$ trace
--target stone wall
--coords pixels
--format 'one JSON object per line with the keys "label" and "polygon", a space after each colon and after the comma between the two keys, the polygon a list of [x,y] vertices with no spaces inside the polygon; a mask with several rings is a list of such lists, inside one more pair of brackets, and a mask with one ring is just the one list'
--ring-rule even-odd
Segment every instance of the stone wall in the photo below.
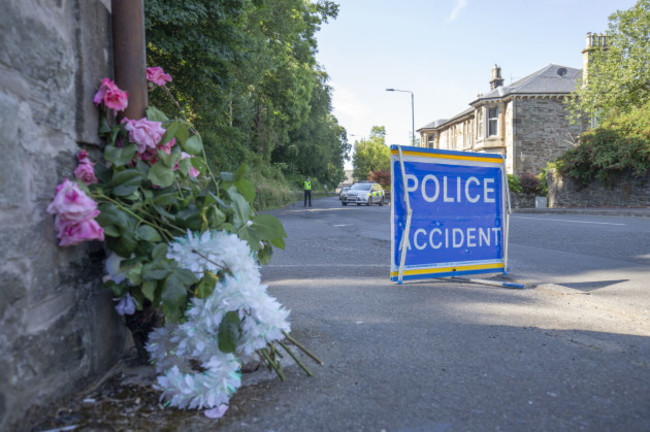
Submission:
{"label": "stone wall", "polygon": [[586,124],[569,124],[568,115],[563,98],[536,98],[518,98],[515,102],[515,111],[514,120],[516,129],[514,162],[516,175],[528,172],[536,175],[545,167],[547,163],[554,160],[567,150],[574,147],[574,139],[585,130]]}
{"label": "stone wall", "polygon": [[111,303],[111,293],[102,289],[104,251],[99,243],[63,248],[57,246],[53,217],[45,212],[56,186],[66,177],[71,178],[76,164],[75,154],[83,147],[97,154],[99,142],[97,136],[97,110],[91,101],[102,77],[112,76],[110,0],[3,0],[0,4],[0,151],[4,161],[0,176],[0,403],[0,430],[7,430],[12,422],[24,416],[28,409],[74,390],[77,386],[110,367],[121,353],[125,343],[125,330]]}
{"label": "stone wall", "polygon": [[605,186],[599,181],[595,181],[586,187],[582,187],[575,179],[560,176],[555,170],[549,170],[548,177],[548,187],[549,207],[555,208],[570,207],[650,207],[650,174],[644,179],[628,177],[621,179],[612,187]]}

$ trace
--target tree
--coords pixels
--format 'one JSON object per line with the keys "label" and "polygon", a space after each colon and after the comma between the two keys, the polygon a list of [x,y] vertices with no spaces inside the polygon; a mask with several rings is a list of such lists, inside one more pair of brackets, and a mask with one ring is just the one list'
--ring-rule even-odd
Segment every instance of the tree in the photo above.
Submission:
{"label": "tree", "polygon": [[585,85],[581,85],[570,103],[570,107],[575,119],[584,114],[606,118],[626,113],[635,108],[639,108],[650,100],[650,0],[638,0],[635,6],[625,11],[617,11],[609,17],[609,33],[606,49],[597,47],[591,50]]}
{"label": "tree", "polygon": [[353,166],[354,169],[353,174],[357,179],[367,179],[372,171],[390,171],[390,150],[385,144],[385,127],[381,126],[372,126],[369,140],[355,141],[354,147]]}
{"label": "tree", "polygon": [[[147,51],[149,66],[161,66],[173,76],[172,91],[202,133],[209,162],[219,169],[231,170],[246,162],[258,171],[265,171],[273,162],[293,175],[298,170],[334,185],[343,176],[343,161],[349,148],[344,130],[332,115],[331,88],[326,84],[327,75],[316,62],[317,43],[316,34],[321,25],[338,14],[338,5],[328,0],[145,0]],[[165,94],[154,89],[151,102],[165,111],[172,111]]]}

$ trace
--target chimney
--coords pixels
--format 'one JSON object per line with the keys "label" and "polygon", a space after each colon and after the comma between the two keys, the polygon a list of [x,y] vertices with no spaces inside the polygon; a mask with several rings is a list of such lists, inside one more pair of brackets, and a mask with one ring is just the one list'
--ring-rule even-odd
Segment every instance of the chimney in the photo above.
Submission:
{"label": "chimney", "polygon": [[586,36],[586,48],[582,51],[583,57],[583,86],[587,84],[588,67],[591,60],[592,53],[597,50],[607,50],[608,48],[609,35],[605,33],[606,34],[600,34],[588,32]]}
{"label": "chimney", "polygon": [[504,81],[504,80],[501,76],[501,68],[497,65],[495,64],[492,70],[492,76],[490,82],[490,86],[491,90],[492,90],[503,85]]}

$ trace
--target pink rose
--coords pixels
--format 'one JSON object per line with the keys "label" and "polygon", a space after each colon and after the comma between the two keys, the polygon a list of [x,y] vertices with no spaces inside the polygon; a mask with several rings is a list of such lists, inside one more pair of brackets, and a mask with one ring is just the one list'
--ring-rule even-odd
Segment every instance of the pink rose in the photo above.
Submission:
{"label": "pink rose", "polygon": [[104,241],[104,232],[100,225],[93,219],[86,219],[77,222],[71,221],[66,221],[65,219],[57,217],[58,221],[54,224],[58,226],[58,238],[60,239],[59,246],[70,246],[78,244],[85,241],[97,240]]}
{"label": "pink rose", "polygon": [[128,94],[115,85],[110,79],[104,78],[97,93],[95,95],[93,101],[97,105],[103,102],[106,107],[113,110],[114,112],[121,111],[127,108],[128,104]]}
{"label": "pink rose", "polygon": [[141,154],[150,149],[155,149],[165,132],[161,122],[150,121],[145,118],[138,120],[131,120],[126,118],[121,121],[125,124],[125,128],[129,133],[129,140],[137,145],[137,153]]}
{"label": "pink rose", "polygon": [[[191,164],[190,167],[188,175],[191,177],[195,178],[201,173],[197,170]],[[179,160],[187,159],[191,159],[193,156],[186,153],[187,152],[183,152],[181,153],[181,157]],[[173,169],[174,171],[179,169],[179,165],[177,161]]]}
{"label": "pink rose", "polygon": [[83,220],[95,217],[99,213],[97,209],[97,203],[86,195],[79,187],[76,183],[65,179],[63,183],[57,186],[54,199],[47,208],[48,212],[64,218],[68,221],[73,222],[79,222]]}
{"label": "pink rose", "polygon": [[159,86],[164,86],[168,82],[172,81],[171,75],[165,73],[161,67],[149,67],[146,71],[146,79],[151,82]]}
{"label": "pink rose", "polygon": [[98,183],[97,177],[95,176],[93,163],[86,157],[81,159],[80,158],[80,162],[74,172],[75,178],[79,179],[82,182],[87,185]]}
{"label": "pink rose", "polygon": [[168,154],[171,154],[171,149],[176,143],[176,138],[171,138],[173,139],[164,144],[159,144],[156,148],[150,149],[152,148],[146,148],[146,151],[140,154],[139,152],[137,155],[138,159],[146,162],[151,165],[155,164],[158,160],[158,156],[157,151],[159,150],[163,151]]}
{"label": "pink rose", "polygon": [[86,195],[82,189],[75,183],[65,179],[64,182],[57,187],[54,199],[47,208],[48,212],[56,215],[55,222],[55,227],[58,233],[59,243],[60,246],[68,246],[75,245],[83,241],[96,240],[104,240],[104,233],[102,227],[93,219],[101,213],[97,209],[97,203]]}
{"label": "pink rose", "polygon": [[161,144],[158,148],[168,154],[168,155],[172,153],[171,152],[172,147],[176,144],[176,140],[175,138],[171,138],[173,139],[164,144]]}

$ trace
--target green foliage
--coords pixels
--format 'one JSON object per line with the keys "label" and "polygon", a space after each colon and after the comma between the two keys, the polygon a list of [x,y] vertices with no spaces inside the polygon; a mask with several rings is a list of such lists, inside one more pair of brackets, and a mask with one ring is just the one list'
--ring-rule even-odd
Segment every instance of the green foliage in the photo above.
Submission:
{"label": "green foliage", "polygon": [[540,187],[539,183],[539,179],[533,174],[528,172],[523,172],[519,178],[519,181],[521,186],[522,192],[528,195],[533,195],[538,193]]}
{"label": "green foliage", "polygon": [[539,183],[539,189],[538,193],[542,196],[548,196],[548,173],[549,169],[553,169],[557,167],[555,162],[547,162],[547,165],[540,172],[537,176]]}
{"label": "green foliage", "polygon": [[390,171],[390,149],[385,143],[385,128],[382,126],[372,126],[369,140],[355,141],[354,147],[353,166],[354,170],[353,174],[356,179],[365,180],[370,176],[372,171]]}
{"label": "green foliage", "polygon": [[[343,178],[343,164],[349,149],[344,130],[331,114],[331,89],[327,84],[327,74],[318,67],[315,57],[317,49],[315,36],[321,25],[337,15],[339,6],[328,0],[309,1],[297,0],[230,0],[217,2],[210,0],[145,0],[147,49],[148,64],[161,66],[174,77],[171,88],[183,111],[202,130],[208,163],[217,170],[233,171],[242,163],[248,164],[254,171],[263,172],[275,164],[285,167],[284,174],[310,175],[334,186]],[[155,89],[151,96],[151,102],[167,111],[173,106],[160,90]]]}
{"label": "green foliage", "polygon": [[570,103],[573,118],[577,119],[583,114],[606,119],[642,106],[650,100],[650,33],[650,0],[638,0],[635,6],[626,11],[618,11],[609,17],[609,37],[607,49],[593,49],[590,53],[590,62],[588,69],[586,86],[580,85]]}
{"label": "green foliage", "polygon": [[594,179],[600,180],[606,184],[613,184],[620,176],[629,174],[638,178],[644,178],[650,169],[650,103],[640,108],[633,108],[626,114],[605,121],[601,127],[586,132],[579,138],[579,145],[562,155],[558,162],[558,168],[561,174],[575,178],[583,185],[587,185]]}
{"label": "green foliage", "polygon": [[520,182],[519,177],[513,174],[507,174],[508,185],[510,192],[517,193],[521,193],[522,191],[521,183]]}
{"label": "green foliage", "polygon": [[[101,134],[107,141],[103,157],[111,164],[104,166],[98,163],[95,167],[99,182],[89,186],[89,191],[98,204],[99,213],[97,220],[104,230],[106,246],[122,258],[119,272],[127,277],[120,284],[111,281],[107,284],[119,296],[132,295],[139,310],[146,304],[151,304],[153,308],[161,308],[167,321],[176,322],[182,319],[190,298],[196,296],[206,297],[214,288],[216,279],[204,278],[199,281],[191,271],[178,267],[175,261],[166,258],[167,244],[175,238],[187,235],[187,231],[202,232],[209,230],[230,231],[246,241],[261,263],[267,263],[272,254],[273,246],[283,248],[286,234],[280,222],[274,216],[257,214],[252,206],[257,192],[250,178],[250,169],[244,163],[233,173],[224,171],[215,176],[204,161],[202,140],[191,123],[181,119],[169,119],[157,109],[150,107],[147,113],[162,122],[167,131],[160,143],[175,138],[178,145],[173,146],[170,155],[159,149],[156,160],[140,160],[140,154],[136,159],[136,144],[129,142],[123,123],[102,130]],[[181,151],[197,156],[181,160]],[[191,176],[191,166],[201,171],[198,176]]]}

